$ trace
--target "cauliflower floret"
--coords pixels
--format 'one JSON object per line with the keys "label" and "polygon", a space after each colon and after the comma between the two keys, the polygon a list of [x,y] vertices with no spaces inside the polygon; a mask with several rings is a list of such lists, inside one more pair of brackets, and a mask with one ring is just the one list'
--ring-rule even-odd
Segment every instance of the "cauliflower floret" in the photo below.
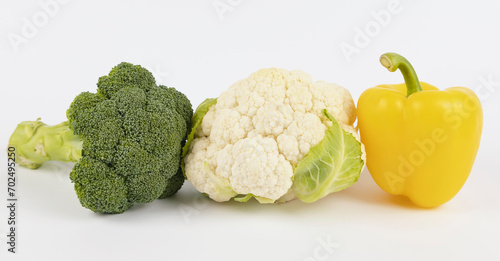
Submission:
{"label": "cauliflower floret", "polygon": [[184,159],[186,176],[195,188],[217,201],[226,201],[239,194],[249,194],[274,201],[289,200],[293,198],[292,181],[294,168],[307,154],[311,147],[319,143],[323,138],[331,123],[322,112],[324,108],[334,117],[342,128],[352,134],[359,141],[356,129],[352,126],[356,119],[356,109],[349,91],[338,85],[321,81],[313,82],[311,77],[303,72],[271,68],[261,69],[248,77],[235,83],[218,98],[216,104],[210,107],[197,130],[187,155]]}
{"label": "cauliflower floret", "polygon": [[277,144],[275,139],[266,137],[258,136],[237,141],[232,150],[232,156],[234,162],[231,168],[231,175],[229,179],[232,189],[238,194],[251,194],[258,196],[276,200],[286,193],[292,184],[291,177],[293,173],[291,164],[279,153]]}

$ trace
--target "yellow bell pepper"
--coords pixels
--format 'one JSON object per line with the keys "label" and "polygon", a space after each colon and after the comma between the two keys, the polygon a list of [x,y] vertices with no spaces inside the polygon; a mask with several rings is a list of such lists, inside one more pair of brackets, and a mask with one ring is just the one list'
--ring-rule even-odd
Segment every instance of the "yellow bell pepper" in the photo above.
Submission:
{"label": "yellow bell pepper", "polygon": [[358,124],[362,141],[365,145],[367,156],[367,167],[376,183],[384,190],[390,194],[406,196],[417,205],[423,207],[436,207],[452,199],[464,185],[470,173],[479,147],[483,121],[481,104],[474,92],[464,87],[453,87],[441,91],[429,84],[419,81],[411,64],[403,57],[394,53],[385,53],[380,59],[381,64],[393,73],[399,68],[405,79],[405,84],[389,85],[381,85],[368,89],[361,94],[358,103]]}

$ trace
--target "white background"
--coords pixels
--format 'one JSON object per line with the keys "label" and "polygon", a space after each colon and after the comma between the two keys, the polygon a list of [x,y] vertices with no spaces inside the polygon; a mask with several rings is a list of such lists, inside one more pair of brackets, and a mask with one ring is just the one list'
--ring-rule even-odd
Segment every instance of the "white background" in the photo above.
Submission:
{"label": "white background", "polygon": [[[277,205],[260,205],[256,203],[218,203],[205,199],[187,182],[180,192],[172,198],[134,207],[121,215],[98,215],[80,206],[68,176],[72,164],[51,163],[36,171],[18,167],[18,254],[9,254],[6,249],[7,209],[0,206],[0,260],[144,260],[303,260],[500,260],[500,178],[498,174],[500,97],[500,5],[498,1],[395,1],[396,8],[382,25],[373,15],[388,9],[389,1],[255,1],[224,0],[170,1],[93,1],[73,0],[46,11],[40,4],[50,0],[32,1],[1,1],[0,6],[0,72],[2,120],[0,147],[6,149],[9,136],[19,121],[40,118],[50,125],[65,121],[65,112],[75,95],[83,91],[95,91],[98,77],[107,74],[112,67],[122,61],[143,65],[154,73],[159,83],[175,87],[189,97],[195,107],[206,97],[216,97],[233,83],[260,68],[271,67],[304,70],[315,79],[338,83],[350,90],[355,102],[363,90],[384,83],[399,83],[403,81],[401,73],[390,73],[379,64],[378,57],[386,51],[400,52],[412,62],[421,80],[443,88],[454,86],[467,86],[480,94],[484,111],[484,124],[481,146],[469,179],[459,194],[450,202],[435,209],[418,209],[405,199],[388,195],[375,184],[365,168],[359,182],[350,188],[311,204],[295,201]],[[1,148],[0,202],[6,205],[6,155]],[[214,7],[214,3],[231,4],[231,9],[220,14]],[[368,41],[355,43],[355,37],[368,27]],[[358,50],[348,57],[340,50],[346,44]],[[35,31],[25,28],[35,18]],[[21,42],[11,42],[14,37],[26,39]]]}

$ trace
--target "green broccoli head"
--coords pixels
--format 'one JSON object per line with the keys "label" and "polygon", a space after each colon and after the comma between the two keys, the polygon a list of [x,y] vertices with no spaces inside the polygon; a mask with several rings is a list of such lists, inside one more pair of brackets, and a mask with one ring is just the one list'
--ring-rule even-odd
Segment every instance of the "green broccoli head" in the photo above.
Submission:
{"label": "green broccoli head", "polygon": [[153,75],[147,70],[140,66],[127,63],[121,63],[112,69],[108,76],[102,76],[97,83],[97,93],[84,92],[76,97],[67,112],[70,128],[83,141],[82,158],[75,166],[70,176],[80,201],[83,206],[100,213],[121,213],[137,202],[144,203],[175,193],[182,185],[184,178],[180,179],[178,175],[181,155],[181,149],[186,137],[193,111],[190,102],[185,95],[172,88],[156,85]]}

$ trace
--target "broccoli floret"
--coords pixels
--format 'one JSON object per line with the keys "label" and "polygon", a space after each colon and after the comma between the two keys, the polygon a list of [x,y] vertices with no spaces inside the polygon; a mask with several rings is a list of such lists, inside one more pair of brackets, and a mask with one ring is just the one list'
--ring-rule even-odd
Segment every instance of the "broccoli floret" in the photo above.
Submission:
{"label": "broccoli floret", "polygon": [[159,198],[161,199],[169,197],[175,194],[182,186],[185,180],[185,178],[181,168],[179,168],[176,174],[167,181],[169,184],[160,196]]}
{"label": "broccoli floret", "polygon": [[146,92],[150,91],[153,88],[157,87],[155,80],[153,76],[149,71],[142,67],[138,65],[133,65],[129,63],[123,62],[116,66],[110,71],[109,75],[100,77],[97,84],[98,88],[97,93],[98,95],[109,99],[118,91],[126,87],[132,87],[139,88]]}
{"label": "broccoli floret", "polygon": [[128,197],[126,178],[117,174],[110,166],[99,160],[84,155],[75,165],[70,175],[71,180],[75,183],[75,190],[80,201],[83,206],[90,209],[95,212],[102,213],[121,213],[131,207],[132,203]]}
{"label": "broccoli floret", "polygon": [[[135,203],[144,203],[169,196],[178,191],[184,182],[184,177],[180,171],[181,150],[186,138],[193,111],[190,102],[185,95],[172,88],[156,84],[152,74],[140,66],[127,63],[121,63],[112,69],[109,75],[100,77],[97,84],[97,93],[84,92],[75,97],[67,112],[69,122],[65,123],[66,132],[80,142],[81,156],[63,159],[63,161],[78,161],[72,171],[70,176],[82,206],[99,213],[121,213],[129,208]],[[50,152],[42,159],[36,159],[36,168],[48,160],[61,160],[61,158],[52,158]],[[56,137],[47,137],[46,133],[37,133],[47,141]],[[46,152],[49,141],[41,145]],[[47,128],[56,127],[43,125]]]}

